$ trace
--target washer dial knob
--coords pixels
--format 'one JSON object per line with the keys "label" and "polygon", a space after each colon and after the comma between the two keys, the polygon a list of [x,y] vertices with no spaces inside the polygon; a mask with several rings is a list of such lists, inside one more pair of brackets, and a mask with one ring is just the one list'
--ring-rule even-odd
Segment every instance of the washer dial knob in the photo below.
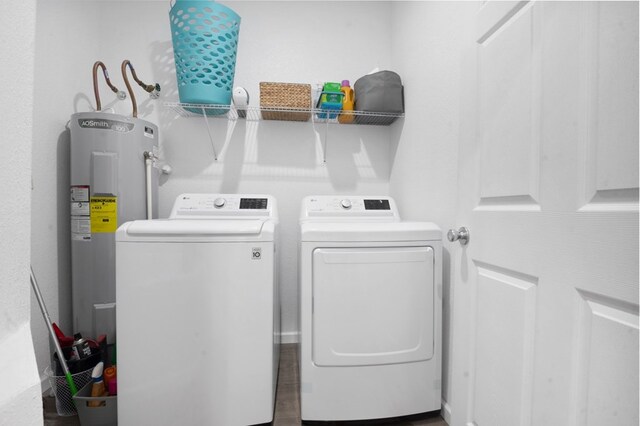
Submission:
{"label": "washer dial knob", "polygon": [[221,208],[225,205],[226,201],[224,198],[218,198],[214,200],[214,206],[217,208]]}
{"label": "washer dial knob", "polygon": [[341,206],[345,209],[349,209],[353,206],[352,205],[351,201],[347,199],[343,199],[341,202]]}

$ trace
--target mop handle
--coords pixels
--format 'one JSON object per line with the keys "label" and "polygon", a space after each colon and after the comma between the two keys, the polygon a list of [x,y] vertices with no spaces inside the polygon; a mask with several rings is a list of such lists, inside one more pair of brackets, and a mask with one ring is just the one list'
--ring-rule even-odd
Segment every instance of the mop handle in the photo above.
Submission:
{"label": "mop handle", "polygon": [[70,373],[61,347],[51,323],[51,321],[35,277],[32,266],[30,268],[30,279],[33,290],[35,294],[42,313],[46,324],[55,346],[56,352],[61,365],[72,395],[73,396],[78,392]]}

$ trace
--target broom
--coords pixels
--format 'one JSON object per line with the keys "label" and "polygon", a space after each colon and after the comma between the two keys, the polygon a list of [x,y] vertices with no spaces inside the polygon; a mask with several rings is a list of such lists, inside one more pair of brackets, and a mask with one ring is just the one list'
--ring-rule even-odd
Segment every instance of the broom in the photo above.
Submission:
{"label": "broom", "polygon": [[51,321],[34,274],[32,266],[30,269],[30,279],[33,290],[35,294],[49,332],[55,346],[56,352],[71,392],[71,396],[74,396],[78,391],[76,387],[67,365],[66,360],[59,342],[51,323]]}

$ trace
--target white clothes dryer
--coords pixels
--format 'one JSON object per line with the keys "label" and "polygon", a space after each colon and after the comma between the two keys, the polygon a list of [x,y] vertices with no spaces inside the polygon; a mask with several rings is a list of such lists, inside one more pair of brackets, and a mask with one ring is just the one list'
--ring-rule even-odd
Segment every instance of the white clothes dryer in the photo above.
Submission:
{"label": "white clothes dryer", "polygon": [[301,238],[299,265],[300,346],[299,353],[301,418],[308,421],[364,420],[403,416],[437,410],[441,408],[441,388],[442,236],[439,227],[429,222],[402,222],[393,199],[382,196],[313,196],[303,199],[300,222]]}
{"label": "white clothes dryer", "polygon": [[242,426],[270,422],[273,416],[279,357],[280,313],[276,260],[276,246],[278,218],[275,199],[266,195],[182,194],[176,200],[169,219],[136,221],[123,224],[116,233],[116,267],[118,398],[118,422],[121,426],[146,425]]}

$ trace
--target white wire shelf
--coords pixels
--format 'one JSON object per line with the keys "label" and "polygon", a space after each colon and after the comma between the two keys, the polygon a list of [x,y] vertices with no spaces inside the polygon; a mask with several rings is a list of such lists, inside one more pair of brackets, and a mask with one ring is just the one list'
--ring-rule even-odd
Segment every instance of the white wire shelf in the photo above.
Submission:
{"label": "white wire shelf", "polygon": [[266,120],[289,121],[324,123],[331,124],[379,125],[388,126],[398,119],[404,117],[404,113],[388,113],[357,111],[347,112],[353,118],[348,122],[340,123],[338,117],[341,112],[335,111],[318,109],[280,108],[250,106],[240,109],[232,105],[191,104],[174,102],[166,102],[164,105],[183,117],[201,117],[205,115],[209,118],[221,118],[229,120],[244,119],[248,121],[259,121]]}

